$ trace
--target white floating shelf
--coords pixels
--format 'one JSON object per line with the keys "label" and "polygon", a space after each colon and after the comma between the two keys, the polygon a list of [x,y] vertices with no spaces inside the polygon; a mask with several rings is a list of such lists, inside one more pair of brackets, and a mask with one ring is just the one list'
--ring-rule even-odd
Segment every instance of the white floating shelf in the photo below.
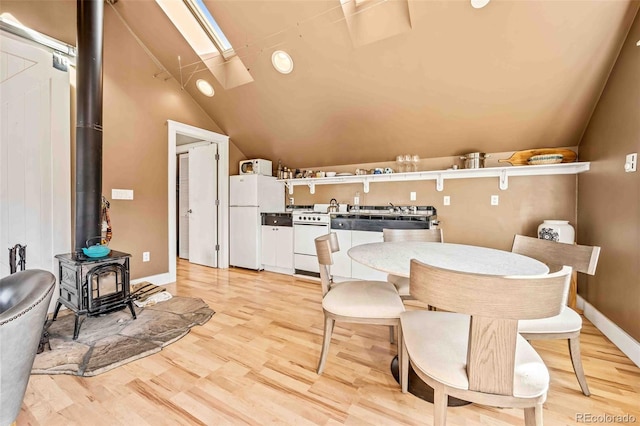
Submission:
{"label": "white floating shelf", "polygon": [[533,165],[498,167],[474,169],[443,170],[367,175],[356,175],[316,178],[282,179],[289,190],[289,194],[293,194],[294,186],[307,185],[311,194],[315,193],[315,185],[362,183],[364,192],[368,194],[371,183],[384,182],[435,180],[437,191],[444,191],[444,181],[448,179],[461,179],[495,177],[499,179],[499,189],[504,190],[508,189],[508,177],[517,176],[555,175],[584,173],[590,169],[590,162],[575,162],[571,163],[565,163],[542,165]]}

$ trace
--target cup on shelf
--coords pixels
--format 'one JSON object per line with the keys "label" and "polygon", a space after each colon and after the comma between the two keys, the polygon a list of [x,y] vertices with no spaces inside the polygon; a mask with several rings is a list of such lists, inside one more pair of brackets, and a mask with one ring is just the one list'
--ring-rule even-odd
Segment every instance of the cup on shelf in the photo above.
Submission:
{"label": "cup on shelf", "polygon": [[405,154],[404,156],[405,172],[411,172],[412,170],[412,158],[411,154]]}
{"label": "cup on shelf", "polygon": [[418,171],[418,164],[420,160],[420,159],[419,155],[415,154],[411,156],[412,170],[414,172]]}

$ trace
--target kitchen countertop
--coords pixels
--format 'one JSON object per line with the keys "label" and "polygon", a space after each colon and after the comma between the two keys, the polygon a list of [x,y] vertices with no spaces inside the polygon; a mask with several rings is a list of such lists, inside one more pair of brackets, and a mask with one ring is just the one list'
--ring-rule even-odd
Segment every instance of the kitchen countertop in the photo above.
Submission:
{"label": "kitchen countertop", "polygon": [[292,227],[292,214],[289,212],[262,212],[261,215],[261,224],[264,226],[277,226]]}
{"label": "kitchen countertop", "polygon": [[418,220],[422,221],[427,220],[433,217],[434,213],[429,214],[417,213],[400,213],[396,212],[392,213],[391,212],[385,213],[381,212],[377,213],[345,212],[343,213],[331,213],[331,218],[350,219],[374,220],[378,219],[383,220]]}
{"label": "kitchen countertop", "polygon": [[385,228],[392,229],[427,229],[436,225],[436,216],[432,215],[416,215],[394,214],[331,214],[331,220],[330,225],[332,230],[344,230],[365,231],[382,232]]}

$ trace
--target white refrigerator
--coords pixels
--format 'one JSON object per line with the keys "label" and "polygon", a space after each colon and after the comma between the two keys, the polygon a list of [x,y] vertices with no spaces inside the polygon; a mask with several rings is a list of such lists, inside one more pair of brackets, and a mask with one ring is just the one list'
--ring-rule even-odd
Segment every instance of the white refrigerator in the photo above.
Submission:
{"label": "white refrigerator", "polygon": [[230,265],[240,267],[257,270],[262,268],[261,255],[261,212],[285,212],[285,196],[284,183],[277,181],[276,177],[254,174],[246,175],[230,176],[229,198],[230,202],[230,231],[229,235]]}

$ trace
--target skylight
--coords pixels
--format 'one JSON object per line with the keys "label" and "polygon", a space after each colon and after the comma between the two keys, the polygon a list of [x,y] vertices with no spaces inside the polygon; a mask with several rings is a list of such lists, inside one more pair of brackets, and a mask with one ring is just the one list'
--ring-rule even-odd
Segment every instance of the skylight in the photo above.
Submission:
{"label": "skylight", "polygon": [[204,16],[207,21],[212,28],[211,29],[213,33],[223,50],[231,50],[232,46],[215,20],[204,4],[202,0],[187,0],[191,3],[194,3],[198,6],[199,10]]}
{"label": "skylight", "polygon": [[[171,21],[200,59],[200,63],[196,62],[183,66],[178,55],[178,61],[180,68],[180,80],[183,87],[188,83],[195,74],[205,70],[200,68],[203,63],[224,89],[229,89],[254,81],[248,69],[233,49],[230,42],[205,6],[205,0],[154,0]],[[186,82],[182,82],[183,72],[189,72]]]}
{"label": "skylight", "polygon": [[202,0],[183,0],[202,28],[207,34],[220,52],[226,59],[235,54],[230,43]]}

